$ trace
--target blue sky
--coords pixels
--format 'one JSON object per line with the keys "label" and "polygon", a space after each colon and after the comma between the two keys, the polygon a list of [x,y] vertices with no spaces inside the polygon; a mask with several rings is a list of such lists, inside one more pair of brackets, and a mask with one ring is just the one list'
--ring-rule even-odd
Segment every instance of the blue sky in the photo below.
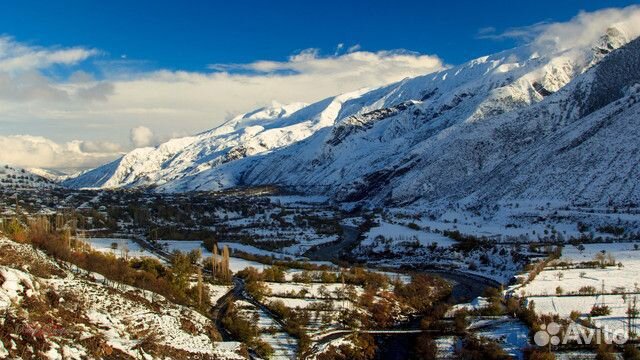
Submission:
{"label": "blue sky", "polygon": [[246,63],[260,59],[283,60],[296,51],[309,48],[317,48],[326,53],[332,53],[340,42],[347,46],[359,45],[367,51],[405,49],[426,54],[436,54],[450,64],[458,64],[470,59],[513,46],[515,40],[478,39],[478,30],[493,27],[499,32],[512,27],[519,27],[545,21],[566,21],[582,10],[591,11],[605,7],[619,7],[636,3],[632,1],[555,0],[521,1],[368,1],[168,1],[111,0],[107,1],[39,1],[21,0],[5,2],[0,13],[0,33],[9,34],[18,40],[42,45],[85,46],[101,49],[113,57],[125,55],[130,59],[147,60],[145,66],[179,70],[203,71],[210,63]]}
{"label": "blue sky", "polygon": [[489,2],[363,1],[153,1],[131,0],[90,1],[86,0],[48,1],[19,0],[4,3],[0,9],[0,162],[26,167],[88,167],[104,163],[136,147],[151,146],[173,138],[208,130],[239,114],[262,107],[297,102],[309,103],[342,93],[365,88],[374,88],[406,78],[436,72],[466,61],[540,39],[561,39],[572,47],[579,38],[591,45],[613,21],[623,19],[637,23],[640,6],[627,7],[632,1],[493,1]]}

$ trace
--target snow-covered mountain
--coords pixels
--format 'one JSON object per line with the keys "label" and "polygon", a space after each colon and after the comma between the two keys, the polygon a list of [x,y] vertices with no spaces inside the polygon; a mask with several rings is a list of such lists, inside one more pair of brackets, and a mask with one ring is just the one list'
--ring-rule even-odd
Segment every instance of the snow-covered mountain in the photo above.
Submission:
{"label": "snow-covered mountain", "polygon": [[65,182],[70,187],[119,187],[152,186],[161,191],[209,190],[240,185],[275,184],[294,186],[312,192],[323,192],[342,200],[402,203],[421,201],[527,198],[598,202],[613,201],[637,201],[639,192],[633,179],[638,179],[637,112],[638,57],[640,52],[636,35],[612,26],[595,42],[588,46],[558,49],[534,44],[476,59],[460,66],[370,90],[366,89],[333,97],[311,105],[274,106],[237,117],[215,129],[192,137],[172,140],[155,148],[137,149],[118,160]]}

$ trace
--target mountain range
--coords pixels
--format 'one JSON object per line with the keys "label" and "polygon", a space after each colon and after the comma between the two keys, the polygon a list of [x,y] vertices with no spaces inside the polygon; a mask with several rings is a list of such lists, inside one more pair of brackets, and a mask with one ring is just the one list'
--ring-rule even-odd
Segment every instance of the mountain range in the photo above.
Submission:
{"label": "mountain range", "polygon": [[135,149],[117,160],[64,181],[63,185],[74,188],[149,188],[161,192],[205,191],[241,186],[273,184],[315,194],[324,194],[341,201],[360,201],[381,205],[458,202],[469,204],[495,203],[514,199],[596,204],[640,203],[640,188],[636,185],[640,175],[639,121],[640,117],[640,40],[623,29],[612,26],[596,41],[588,45],[562,48],[535,43],[472,60],[464,64],[374,89],[363,89],[329,98],[312,104],[277,104],[238,116],[216,128],[196,135],[171,140],[158,146]]}

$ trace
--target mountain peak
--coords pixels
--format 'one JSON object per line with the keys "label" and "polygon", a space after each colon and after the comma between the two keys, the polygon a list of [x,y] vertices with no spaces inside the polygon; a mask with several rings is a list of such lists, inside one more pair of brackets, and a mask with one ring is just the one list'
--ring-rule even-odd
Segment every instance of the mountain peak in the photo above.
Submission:
{"label": "mountain peak", "polygon": [[599,39],[595,46],[593,48],[594,52],[598,55],[603,56],[618,48],[619,48],[628,43],[630,40],[624,31],[615,26],[610,26],[605,32]]}

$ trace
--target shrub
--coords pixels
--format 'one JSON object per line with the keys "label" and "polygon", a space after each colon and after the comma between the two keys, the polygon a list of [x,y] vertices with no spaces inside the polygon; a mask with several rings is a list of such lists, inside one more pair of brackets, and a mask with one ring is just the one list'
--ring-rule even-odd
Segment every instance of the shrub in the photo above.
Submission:
{"label": "shrub", "polygon": [[394,288],[395,295],[399,297],[401,301],[407,304],[422,313],[430,309],[436,300],[440,300],[448,297],[451,291],[451,286],[446,282],[439,278],[422,274],[413,275],[410,283],[405,285],[399,284]]}
{"label": "shrub", "polygon": [[419,335],[416,339],[414,347],[415,358],[420,359],[437,359],[437,346],[434,340],[427,334],[424,333]]}
{"label": "shrub", "polygon": [[635,345],[631,344],[627,344],[624,348],[623,357],[626,360],[640,360],[640,351]]}
{"label": "shrub", "polygon": [[578,290],[580,294],[587,294],[592,295],[596,293],[596,288],[592,286],[584,286],[580,288]]}
{"label": "shrub", "polygon": [[550,352],[546,349],[533,348],[529,348],[524,350],[524,358],[527,360],[555,360],[556,358],[554,353]]}
{"label": "shrub", "polygon": [[582,315],[580,311],[573,310],[570,314],[570,319],[573,321],[575,321]]}
{"label": "shrub", "polygon": [[407,225],[410,229],[416,230],[420,230],[420,226],[417,224],[412,222]]}
{"label": "shrub", "polygon": [[614,352],[615,352],[615,348],[612,346],[608,344],[603,344],[599,345],[596,351],[596,360],[615,360],[618,358],[617,357]]}
{"label": "shrub", "polygon": [[590,312],[591,316],[606,316],[611,314],[611,311],[609,307],[605,305],[594,305],[591,310]]}
{"label": "shrub", "polygon": [[468,336],[463,339],[461,348],[456,351],[457,358],[473,360],[477,359],[494,360],[505,360],[511,358],[496,342],[487,338],[476,338],[472,336]]}
{"label": "shrub", "polygon": [[456,331],[456,332],[461,333],[465,331],[468,325],[467,316],[467,311],[465,310],[459,310],[454,313],[454,327]]}

